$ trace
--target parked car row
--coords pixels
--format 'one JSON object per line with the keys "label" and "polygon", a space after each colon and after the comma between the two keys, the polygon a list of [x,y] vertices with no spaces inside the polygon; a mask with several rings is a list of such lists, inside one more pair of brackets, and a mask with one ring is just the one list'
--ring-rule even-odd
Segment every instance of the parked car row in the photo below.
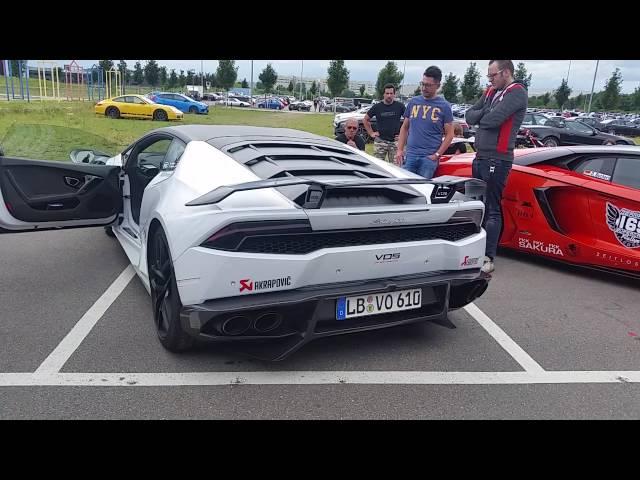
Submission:
{"label": "parked car row", "polygon": [[525,114],[525,119],[519,132],[519,140],[522,140],[526,129],[534,138],[539,139],[544,146],[551,147],[577,145],[633,145],[636,143],[631,139],[602,132],[582,122],[579,117],[569,118],[555,117],[547,118],[540,114],[529,114]]}

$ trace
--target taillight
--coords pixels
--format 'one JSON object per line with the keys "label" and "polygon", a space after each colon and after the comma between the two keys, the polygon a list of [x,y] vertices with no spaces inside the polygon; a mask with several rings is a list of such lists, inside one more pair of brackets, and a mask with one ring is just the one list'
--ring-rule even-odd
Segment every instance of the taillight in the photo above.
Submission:
{"label": "taillight", "polygon": [[214,249],[234,251],[238,249],[246,238],[260,236],[307,233],[313,232],[309,220],[269,220],[267,221],[241,222],[233,223],[222,228],[208,238],[201,246]]}

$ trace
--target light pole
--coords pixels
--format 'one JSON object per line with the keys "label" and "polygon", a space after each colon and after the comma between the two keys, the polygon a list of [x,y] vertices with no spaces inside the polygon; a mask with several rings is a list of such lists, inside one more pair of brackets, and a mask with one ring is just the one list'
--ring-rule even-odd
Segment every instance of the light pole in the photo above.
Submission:
{"label": "light pole", "polygon": [[590,113],[591,111],[591,106],[592,102],[593,94],[596,78],[597,73],[599,64],[599,60],[597,60],[596,66],[594,74],[591,92],[589,100],[589,104],[588,108],[587,113]]}
{"label": "light pole", "polygon": [[303,82],[303,61],[302,59],[301,70],[301,75],[300,80],[301,84],[300,91],[300,101],[302,101]]}

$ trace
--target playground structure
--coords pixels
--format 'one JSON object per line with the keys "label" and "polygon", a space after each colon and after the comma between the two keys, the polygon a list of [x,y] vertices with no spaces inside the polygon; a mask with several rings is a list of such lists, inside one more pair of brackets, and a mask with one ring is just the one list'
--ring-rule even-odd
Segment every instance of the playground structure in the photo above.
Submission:
{"label": "playground structure", "polygon": [[61,101],[60,90],[59,67],[57,62],[49,61],[38,61],[37,69],[40,100],[44,102],[45,98],[50,99],[47,90],[47,69],[50,68],[51,72],[50,77],[52,94],[50,98]]}
{"label": "playground structure", "polygon": [[[67,100],[74,100],[83,101],[85,100],[84,89],[84,81],[85,71],[74,59],[69,65],[65,65],[65,70],[64,68],[66,85],[65,91]],[[75,76],[75,83],[74,80],[74,74]]]}
{"label": "playground structure", "polygon": [[88,97],[89,101],[99,101],[107,97],[105,95],[104,72],[101,66],[95,64],[90,68],[85,70]]}
{"label": "playground structure", "polygon": [[[11,60],[1,60],[0,64],[4,73],[5,79],[6,96],[7,100],[16,99],[25,100],[25,90],[26,92],[26,100],[30,102],[29,81],[29,73],[27,61],[19,60],[18,63],[18,77],[20,89],[20,96],[16,98],[16,89],[14,85],[14,78],[11,64]],[[11,96],[9,92],[9,87],[11,90]]]}
{"label": "playground structure", "polygon": [[[87,100],[95,102],[124,94],[124,85],[122,72],[115,67],[107,71],[95,63],[91,68],[82,68],[75,59],[61,69],[58,62],[47,60],[38,60],[37,65],[37,75],[40,101],[51,100],[83,101]],[[0,74],[5,76],[5,88],[0,93],[0,99],[5,96],[7,100],[18,99],[30,101],[29,79],[30,74],[35,77],[35,72],[30,72],[26,59],[17,61],[17,77],[15,76],[16,60],[0,60]],[[60,78],[62,74],[62,69],[64,73],[64,79]],[[61,90],[61,81],[65,82]]]}
{"label": "playground structure", "polygon": [[121,72],[114,67],[106,72],[106,98],[110,98],[121,95],[123,94]]}

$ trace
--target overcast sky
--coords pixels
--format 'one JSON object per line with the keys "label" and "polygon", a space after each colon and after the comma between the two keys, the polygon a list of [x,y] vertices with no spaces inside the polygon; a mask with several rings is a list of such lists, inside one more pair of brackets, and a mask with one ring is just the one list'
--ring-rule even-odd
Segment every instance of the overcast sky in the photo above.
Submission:
{"label": "overcast sky", "polygon": [[[529,73],[533,74],[530,93],[535,95],[556,89],[569,72],[569,86],[573,90],[572,95],[582,92],[590,92],[597,61],[573,60],[569,71],[569,60],[562,61],[556,60],[514,60],[514,64],[523,61]],[[475,61],[482,74],[486,74],[487,60],[405,60],[394,60],[401,71],[405,67],[405,83],[418,83],[425,68],[431,65],[438,65],[446,76],[450,71],[461,79],[471,61]],[[304,77],[326,78],[329,60],[270,60],[254,60],[254,81],[258,81],[258,75],[269,62],[279,75],[291,75],[300,76],[302,66]],[[620,68],[623,78],[622,93],[630,93],[640,85],[640,60],[600,60],[595,87],[596,91],[603,89],[606,82],[616,67]],[[350,79],[354,81],[376,81],[379,70],[386,64],[387,60],[346,60],[345,64],[350,72]],[[159,64],[171,69],[182,70],[194,69],[199,73],[201,66],[201,60],[158,60]],[[251,60],[237,60],[239,81],[244,78],[251,79]],[[218,60],[203,60],[204,72],[213,72],[217,68]],[[97,62],[96,60],[77,60],[81,65],[88,67]],[[125,60],[131,70],[137,60]],[[60,64],[69,63],[69,60],[59,60]]]}

